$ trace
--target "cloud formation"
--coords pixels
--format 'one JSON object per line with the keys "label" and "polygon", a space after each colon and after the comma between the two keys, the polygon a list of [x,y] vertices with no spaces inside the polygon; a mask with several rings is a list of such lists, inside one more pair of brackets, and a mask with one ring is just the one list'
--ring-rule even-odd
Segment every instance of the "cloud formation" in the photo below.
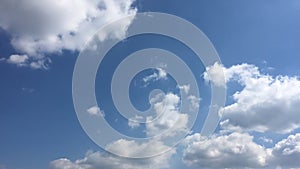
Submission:
{"label": "cloud formation", "polygon": [[103,111],[102,112],[98,106],[93,106],[91,107],[88,109],[87,108],[87,113],[93,116],[100,116],[104,117],[105,115]]}
{"label": "cloud formation", "polygon": [[140,143],[134,140],[130,140],[120,139],[118,140],[113,142],[106,146],[106,150],[123,157],[139,158],[141,159],[150,157],[150,158],[162,155],[168,155],[174,154],[175,150],[168,146],[164,144],[164,142],[157,139],[150,139],[149,141],[145,141]]}
{"label": "cloud formation", "polygon": [[184,162],[189,165],[195,165],[199,167],[210,168],[244,168],[246,167],[251,168],[255,168],[262,167],[266,166],[266,154],[265,149],[261,146],[253,142],[253,137],[248,134],[244,133],[230,133],[232,134],[222,136],[204,137],[199,134],[195,134],[186,138],[185,143],[186,147],[184,151],[183,158]]}
{"label": "cloud formation", "polygon": [[177,87],[186,94],[188,94],[190,90],[190,85],[188,84],[186,85],[178,85]]}
{"label": "cloud formation", "polygon": [[197,133],[193,135],[187,137],[184,142],[185,148],[183,154],[183,161],[188,165],[206,168],[265,168],[269,167],[274,168],[299,168],[300,164],[299,160],[300,158],[300,134],[290,135],[287,138],[280,141],[271,148],[266,148],[254,142],[253,139],[254,137],[247,133],[234,132],[227,135],[214,135],[210,137],[204,137]]}
{"label": "cloud formation", "polygon": [[[274,147],[266,148],[253,141],[255,137],[249,134],[251,131],[262,132],[271,132],[285,134],[289,134],[296,129],[300,128],[299,118],[300,88],[300,80],[296,77],[283,76],[279,75],[275,77],[261,73],[256,66],[248,64],[233,65],[230,69],[216,63],[208,69],[211,73],[204,74],[205,80],[220,86],[224,85],[222,82],[222,70],[224,74],[225,83],[232,82],[236,82],[242,86],[241,91],[236,91],[233,95],[234,102],[220,110],[223,119],[220,124],[223,129],[220,134],[209,137],[205,137],[197,133],[187,137],[184,142],[183,161],[188,165],[206,168],[263,168],[267,167],[276,168],[299,168],[300,164],[298,159],[300,159],[300,134],[291,135],[275,144]],[[266,143],[272,144],[274,140],[264,137],[257,138]]]}
{"label": "cloud formation", "polygon": [[[142,169],[140,168],[149,169],[163,169],[169,167],[169,160],[176,151],[170,151],[163,154],[152,158],[132,159],[119,157],[103,152],[88,152],[84,158],[76,160],[73,162],[66,158],[62,158],[55,160],[50,163],[50,169],[108,169]],[[114,143],[113,146],[120,148],[118,151],[127,152],[131,152],[135,153],[145,151],[145,149],[150,150],[152,146],[151,144],[147,145],[139,146],[134,142],[128,142],[123,140]],[[159,148],[161,147],[156,147]]]}
{"label": "cloud formation", "polygon": [[[178,155],[182,157],[183,162],[188,166],[204,168],[299,168],[300,164],[300,134],[291,134],[291,132],[300,127],[299,117],[300,89],[300,81],[297,77],[279,76],[273,76],[264,74],[259,71],[258,67],[248,64],[235,65],[229,68],[215,64],[211,69],[214,67],[224,72],[224,78],[226,83],[231,82],[238,83],[243,88],[239,91],[236,91],[233,95],[233,103],[224,107],[220,112],[223,116],[222,120],[220,124],[222,129],[220,133],[208,137],[195,133],[185,138],[182,144],[182,154]],[[53,161],[51,165],[53,169],[65,169],[69,168],[90,169],[103,168],[112,169],[116,168],[121,169],[149,168],[157,169],[170,167],[169,162],[176,150],[172,150],[154,158],[135,160],[130,159],[117,158],[109,154],[96,152],[87,154],[85,158],[77,160],[73,162],[64,158]],[[173,133],[179,131],[186,126],[187,119],[186,114],[179,112],[180,97],[171,93],[166,94],[162,94],[150,99],[150,102],[156,112],[165,112],[160,119],[146,125],[146,130],[147,136],[153,136],[175,125],[175,129]],[[136,156],[145,155],[145,153],[158,152],[163,149],[169,149],[159,138],[143,143],[121,139],[110,144],[106,147],[125,156]],[[285,134],[289,134],[287,137],[276,143],[273,147],[267,148],[259,144],[256,139],[269,144],[273,145],[272,137],[261,137],[254,139],[260,135],[254,135],[252,131],[261,132],[271,132]],[[219,79],[219,75],[215,73],[216,77],[212,77],[213,73],[211,73],[208,81],[219,85],[223,85]],[[199,99],[189,96],[191,107],[195,107],[199,106]],[[210,70],[213,72],[220,72],[218,71]]]}
{"label": "cloud formation", "polygon": [[[182,157],[183,161],[187,166],[191,166],[203,168],[284,168],[299,168],[300,164],[299,160],[300,156],[300,134],[290,135],[287,138],[280,141],[271,148],[266,148],[254,142],[254,137],[247,133],[232,132],[226,135],[214,135],[210,137],[202,136],[198,133],[192,135],[187,137],[182,144],[184,148]],[[170,168],[170,160],[175,151],[174,149],[158,156],[152,158],[138,159],[129,159],[117,157],[106,153],[94,152],[88,152],[84,158],[76,160],[73,162],[65,158],[55,160],[50,163],[51,169],[96,169],[100,168],[111,169],[134,169],[138,168],[155,169]],[[161,148],[162,144],[146,144],[140,145],[132,141],[121,140],[112,144],[111,146],[124,153],[142,153],[151,150],[151,148]]]}
{"label": "cloud formation", "polygon": [[133,118],[128,119],[128,123],[129,127],[133,128],[132,129],[136,128],[140,126],[140,123],[138,121],[144,118],[141,116],[135,115],[135,117]]}
{"label": "cloud formation", "polygon": [[[288,133],[300,127],[300,122],[299,118],[300,112],[300,81],[298,77],[283,76],[279,75],[274,77],[270,75],[261,74],[257,66],[246,64],[235,65],[229,68],[226,68],[221,65],[215,64],[211,69],[215,68],[218,70],[222,69],[225,74],[226,82],[237,82],[243,87],[241,91],[238,91],[233,94],[234,103],[226,106],[220,111],[222,118],[221,125],[224,129],[235,130],[264,132],[269,131],[279,133]],[[210,77],[211,82],[218,84],[220,75],[216,72],[215,77]],[[212,71],[217,72],[219,71]]]}
{"label": "cloud formation", "polygon": [[288,136],[288,138],[283,140],[279,142],[270,150],[271,154],[268,160],[270,164],[273,164],[273,166],[277,166],[287,168],[299,168],[300,164],[300,160],[299,162],[300,156],[300,135],[299,133],[297,134]]}
{"label": "cloud formation", "polygon": [[154,110],[157,115],[158,119],[153,119],[153,117],[148,117],[147,119],[146,128],[146,132],[147,136],[155,136],[163,133],[163,137],[167,137],[176,135],[180,132],[185,132],[187,128],[188,120],[188,114],[180,112],[179,106],[180,102],[180,97],[175,94],[171,93],[167,93],[169,94],[160,94],[155,98],[151,99],[150,101],[153,105]]}
{"label": "cloud formation", "polygon": [[167,79],[167,73],[164,69],[160,68],[156,68],[155,71],[157,71],[152,74],[143,78],[144,83],[146,83],[146,84],[151,81],[155,81],[165,79]]}
{"label": "cloud formation", "polygon": [[[89,38],[98,30],[103,26],[115,20],[128,15],[134,15],[138,10],[131,8],[133,0],[93,0],[89,1],[75,0],[45,0],[41,1],[37,0],[22,0],[18,1],[12,0],[2,0],[0,3],[0,27],[9,33],[12,36],[11,43],[18,53],[15,55],[23,56],[27,56],[26,62],[22,62],[23,65],[27,65],[36,68],[43,68],[47,66],[46,63],[45,54],[55,53],[59,53],[63,50],[78,51]],[[103,40],[107,37],[121,38],[125,33],[132,20],[128,20],[119,24],[117,28],[100,32],[99,38]],[[12,63],[20,64],[20,62],[9,62]],[[29,65],[32,63],[37,63],[33,65]],[[13,55],[9,57],[13,59]]]}

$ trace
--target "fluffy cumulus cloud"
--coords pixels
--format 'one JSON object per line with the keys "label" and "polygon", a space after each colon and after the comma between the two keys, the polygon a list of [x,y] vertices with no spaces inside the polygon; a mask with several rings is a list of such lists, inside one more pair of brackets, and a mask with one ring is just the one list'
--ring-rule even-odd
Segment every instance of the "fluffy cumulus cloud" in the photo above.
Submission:
{"label": "fluffy cumulus cloud", "polygon": [[217,86],[225,87],[226,85],[225,73],[225,69],[222,65],[217,62],[215,62],[214,65],[207,67],[206,66],[206,70],[203,75],[206,82],[210,82]]}
{"label": "fluffy cumulus cloud", "polygon": [[25,65],[28,59],[28,56],[26,55],[11,55],[7,60],[8,63],[17,64],[18,66],[22,66]]}
{"label": "fluffy cumulus cloud", "polygon": [[[84,158],[72,161],[66,158],[62,158],[55,160],[50,163],[50,168],[53,169],[112,169],[138,169],[142,168],[149,169],[160,169],[169,168],[169,160],[176,151],[172,150],[160,155],[154,157],[148,158],[133,159],[118,157],[107,153],[95,152],[88,152]],[[116,151],[119,151],[119,153],[141,153],[152,149],[153,148],[161,148],[159,144],[146,144],[140,145],[132,141],[121,140],[116,142],[112,143],[111,148],[114,147]]]}
{"label": "fluffy cumulus cloud", "polygon": [[87,113],[93,116],[99,116],[104,117],[105,115],[103,111],[101,110],[100,109],[98,106],[93,106],[87,109]]}
{"label": "fluffy cumulus cloud", "polygon": [[126,157],[137,158],[145,158],[150,157],[157,158],[154,156],[162,154],[162,156],[166,156],[167,155],[168,157],[173,154],[175,150],[168,146],[163,143],[165,142],[155,139],[151,139],[148,141],[140,142],[140,143],[134,140],[130,140],[120,139],[111,143],[106,146],[106,150],[107,150],[114,153],[120,156]]}
{"label": "fluffy cumulus cloud", "polygon": [[300,135],[299,133],[295,135],[290,135],[287,139],[283,139],[283,140],[279,142],[270,150],[271,154],[269,158],[269,163],[275,166],[286,168],[299,168],[300,166],[300,160],[299,162],[300,156]]}
{"label": "fluffy cumulus cloud", "polygon": [[[169,93],[165,94],[164,93],[160,93],[153,96],[150,100],[151,107],[154,115],[148,116],[146,117],[145,130],[147,136],[150,137],[161,135],[163,137],[172,137],[177,134],[187,131],[188,118],[188,114],[180,111],[180,106],[181,100],[179,96],[173,93]],[[142,124],[138,122],[144,118],[136,115],[135,117],[128,119],[128,123],[129,127],[133,128],[133,129],[138,127]],[[194,110],[199,107],[199,101],[196,97],[191,95],[187,98],[190,104],[190,108]]]}
{"label": "fluffy cumulus cloud", "polygon": [[[235,65],[227,69],[222,65],[216,63],[212,66],[206,69],[207,71],[204,75],[205,80],[220,86],[225,86],[224,82],[228,83],[232,82],[240,84],[243,88],[239,91],[236,91],[233,95],[233,103],[224,107],[220,112],[222,116],[222,120],[220,124],[223,129],[220,134],[209,137],[201,136],[199,132],[187,137],[184,142],[183,159],[185,164],[203,168],[299,168],[300,164],[298,159],[300,159],[300,134],[290,135],[287,138],[280,141],[270,148],[265,148],[254,141],[254,135],[250,135],[250,131],[282,133],[289,134],[296,129],[300,127],[299,115],[300,95],[300,80],[296,77],[280,76],[273,76],[261,73],[256,66],[248,64]],[[273,144],[272,138],[260,137],[257,139],[266,143]]]}
{"label": "fluffy cumulus cloud", "polygon": [[257,168],[266,166],[266,159],[267,155],[265,149],[261,146],[253,142],[253,137],[248,134],[242,133],[232,133],[228,135],[220,136],[204,137],[199,134],[195,134],[187,137],[185,141],[186,147],[184,151],[183,158],[184,162],[188,165],[194,165],[199,167],[208,168],[246,168],[244,167],[253,168]]}
{"label": "fluffy cumulus cloud", "polygon": [[[91,36],[104,25],[122,17],[135,14],[137,10],[130,7],[132,6],[133,0],[93,0],[89,1],[75,0],[2,0],[0,3],[0,27],[8,32],[12,36],[11,43],[18,53],[23,54],[19,56],[29,56],[22,64],[37,68],[43,68],[48,60],[49,59],[45,59],[45,54],[62,52],[63,49],[74,51],[79,50],[88,39]],[[122,22],[113,29],[102,31],[99,36],[100,40],[102,40],[108,37],[120,38],[124,36],[127,29],[131,22],[132,18],[127,21]],[[18,62],[10,62],[11,63],[21,64]],[[30,63],[35,63],[34,65],[30,65]]]}
{"label": "fluffy cumulus cloud", "polygon": [[[176,151],[164,145],[161,141],[153,140],[143,143],[138,143],[134,140],[130,140],[120,139],[107,145],[106,149],[118,155],[118,156],[105,152],[87,152],[84,158],[73,161],[66,158],[61,158],[50,162],[50,169],[112,169],[138,169],[142,168],[149,169],[162,169],[169,168],[169,161],[173,154],[174,155]],[[128,157],[137,157],[135,158],[125,158],[121,157],[121,156]],[[170,150],[163,153],[161,150]]]}
{"label": "fluffy cumulus cloud", "polygon": [[178,133],[186,131],[188,122],[188,114],[180,112],[179,106],[180,102],[180,97],[175,94],[171,93],[167,93],[169,94],[160,94],[156,97],[150,99],[150,101],[153,105],[154,110],[157,115],[158,118],[154,119],[152,118],[154,117],[149,117],[147,118],[146,129],[147,136],[155,136],[164,133],[163,136],[166,137],[173,136]]}
{"label": "fluffy cumulus cloud", "polygon": [[[155,140],[151,140],[147,142],[141,143],[131,140],[120,139],[107,145],[105,149],[118,155],[118,156],[105,152],[88,152],[84,158],[73,161],[66,158],[61,158],[50,162],[50,169],[113,169],[138,169],[142,168],[149,169],[160,169],[169,168],[169,162],[170,158],[174,155],[176,151],[165,145],[160,141]],[[137,157],[135,158],[122,158],[124,157]],[[167,150],[169,151],[162,152],[162,150]]]}
{"label": "fluffy cumulus cloud", "polygon": [[[262,74],[256,66],[247,64],[235,65],[229,68],[225,68],[220,65],[213,65],[218,70],[222,69],[224,71],[226,82],[237,82],[244,88],[240,91],[238,91],[233,94],[234,103],[223,108],[219,113],[223,116],[223,120],[220,125],[225,129],[234,130],[248,130],[262,132],[268,131],[280,133],[288,133],[300,127],[300,121],[299,117],[300,113],[300,80],[296,77],[283,76],[279,75],[275,77],[268,75]],[[214,74],[218,77],[210,77],[211,82],[219,84],[219,77],[218,73]],[[216,72],[220,71],[212,71]]]}
{"label": "fluffy cumulus cloud", "polygon": [[258,144],[253,141],[253,136],[246,133],[235,132],[225,135],[214,135],[210,137],[204,137],[197,133],[193,135],[187,137],[184,142],[185,150],[184,148],[183,161],[188,165],[190,165],[205,168],[299,168],[300,164],[299,160],[300,158],[300,134],[290,135],[287,138],[280,141],[273,147],[270,148],[266,148]]}
{"label": "fluffy cumulus cloud", "polygon": [[[300,134],[291,134],[292,131],[300,127],[299,113],[300,97],[300,81],[297,77],[279,76],[272,76],[261,73],[257,67],[253,65],[245,64],[235,65],[229,68],[226,68],[219,64],[214,64],[210,69],[211,73],[207,73],[204,77],[206,80],[219,86],[223,86],[222,77],[225,83],[232,82],[240,84],[243,88],[233,94],[233,102],[221,109],[220,113],[223,117],[220,123],[222,129],[220,133],[210,136],[202,136],[198,133],[194,133],[184,139],[178,152],[184,163],[188,166],[199,168],[300,168]],[[148,136],[156,136],[164,131],[168,129],[168,133],[143,143],[139,143],[133,140],[128,140],[120,139],[108,145],[106,149],[122,156],[138,157],[157,154],[164,152],[163,150],[171,150],[152,158],[134,160],[117,157],[107,153],[93,152],[87,154],[84,158],[73,161],[63,158],[51,162],[52,169],[95,169],[101,168],[112,169],[116,168],[121,169],[129,169],[142,168],[151,169],[170,168],[169,163],[172,156],[176,151],[164,143],[163,139],[168,138],[172,138],[173,134],[185,130],[188,122],[188,115],[180,111],[179,107],[180,101],[180,97],[173,93],[159,94],[149,100],[153,108],[159,118],[155,119],[150,116],[145,126],[145,131]],[[254,134],[258,132],[269,132],[289,134],[287,137],[278,142],[273,144],[276,139]],[[200,100],[196,97],[187,95],[187,99],[191,101],[191,108],[198,108]],[[259,142],[267,143],[274,146],[267,148],[262,146]],[[130,124],[132,128],[138,127],[136,123]],[[218,74],[219,70],[223,70],[224,76]],[[139,117],[135,117],[132,121],[134,122],[138,121]],[[184,87],[179,86],[177,87],[184,91]]]}

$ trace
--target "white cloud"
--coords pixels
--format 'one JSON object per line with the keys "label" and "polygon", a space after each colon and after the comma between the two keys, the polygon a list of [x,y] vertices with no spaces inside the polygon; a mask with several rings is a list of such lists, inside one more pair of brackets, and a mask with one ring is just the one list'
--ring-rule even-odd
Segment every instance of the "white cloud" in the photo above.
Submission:
{"label": "white cloud", "polygon": [[251,83],[251,78],[256,78],[260,76],[259,68],[254,65],[243,63],[244,64],[234,65],[229,68],[228,69],[224,68],[223,69],[225,73],[225,76],[226,82],[231,81],[229,80],[237,81],[242,84],[245,85],[248,83]]}
{"label": "white cloud", "polygon": [[299,133],[295,135],[291,135],[286,139],[284,139],[276,144],[273,148],[269,150],[271,154],[270,153],[269,159],[269,163],[273,165],[274,166],[278,166],[286,168],[299,168],[300,166],[300,160],[299,162],[300,156],[300,133]]}
{"label": "white cloud", "polygon": [[183,154],[183,160],[185,164],[199,167],[208,168],[262,168],[266,167],[275,168],[300,168],[300,133],[293,135],[289,135],[287,138],[280,141],[272,148],[265,148],[258,144],[253,141],[253,136],[246,133],[233,132],[227,135],[214,135],[210,137],[206,137],[202,136],[198,133],[187,137],[183,143],[184,147]]}
{"label": "white cloud", "polygon": [[[118,157],[104,152],[103,153],[99,152],[88,152],[84,158],[76,160],[73,162],[66,158],[62,158],[55,160],[50,163],[50,168],[53,169],[139,169],[143,168],[148,169],[161,169],[169,167],[169,160],[176,151],[172,150],[168,152],[161,155],[150,158],[131,159]],[[111,145],[115,147],[121,153],[140,153],[154,149],[161,148],[160,145],[155,144],[153,145],[149,144],[139,145],[132,141],[119,140]]]}
{"label": "white cloud", "polygon": [[131,128],[135,129],[133,128],[136,128],[140,126],[139,120],[144,119],[142,118],[144,117],[140,116],[137,115],[133,118],[128,119],[128,124]]}
{"label": "white cloud", "polygon": [[198,167],[209,168],[255,168],[262,167],[266,166],[266,159],[267,155],[265,149],[261,146],[253,142],[253,137],[248,134],[244,133],[232,133],[228,135],[222,136],[217,136],[207,137],[201,136],[198,133],[193,135],[186,138],[184,143],[186,147],[183,153],[183,158],[184,162],[188,165],[194,165]]}
{"label": "white cloud", "polygon": [[299,117],[300,113],[299,109],[300,101],[300,81],[297,77],[279,76],[274,77],[262,74],[254,65],[243,64],[239,65],[235,65],[227,69],[223,68],[226,76],[226,81],[235,81],[242,85],[243,89],[233,94],[234,103],[223,108],[220,112],[223,119],[220,123],[223,129],[232,130],[251,130],[261,132],[270,131],[280,133],[288,133],[300,127],[300,122]]}
{"label": "white cloud", "polygon": [[[265,148],[253,141],[253,137],[246,133],[242,134],[240,133],[251,131],[266,132],[289,133],[300,127],[299,113],[300,97],[300,81],[298,77],[278,76],[274,77],[270,75],[262,74],[256,66],[247,64],[234,65],[228,69],[219,64],[215,64],[207,69],[210,73],[206,72],[204,75],[205,80],[214,83],[219,86],[225,86],[221,72],[223,71],[225,76],[225,82],[238,82],[243,88],[233,94],[234,103],[224,107],[219,113],[223,116],[220,124],[223,130],[220,132],[224,135],[215,135],[211,137],[201,137],[200,134],[195,134],[186,138],[183,158],[185,163],[189,165],[195,165],[199,167],[210,168],[256,168],[260,167],[299,168],[300,164],[298,159],[300,159],[300,134],[292,135],[276,144],[273,148]],[[259,140],[268,143],[273,143],[272,138],[260,137]]]}
{"label": "white cloud", "polygon": [[7,59],[3,59],[7,61],[7,63],[14,64],[21,67],[29,67],[35,69],[48,69],[48,64],[52,62],[51,61],[49,58],[34,58],[34,59],[25,54],[24,55],[12,54],[14,55],[9,55],[11,56]]}
{"label": "white cloud", "polygon": [[62,158],[51,162],[50,164],[50,168],[53,169],[84,169],[84,167],[82,167],[79,165],[70,161],[70,160],[66,158]]}
{"label": "white cloud", "polygon": [[164,69],[160,68],[156,68],[156,71],[158,72],[155,72],[152,74],[143,78],[144,83],[147,83],[151,81],[155,81],[165,79],[163,80],[167,79],[167,73]]}
{"label": "white cloud", "polygon": [[[3,0],[0,3],[0,27],[7,31],[12,36],[11,43],[16,50],[21,53],[26,55],[34,60],[48,61],[44,59],[44,54],[55,53],[59,53],[64,49],[74,51],[80,50],[85,42],[98,30],[107,23],[128,15],[135,14],[138,10],[130,8],[134,0],[93,0],[89,1],[75,0],[45,0],[41,1],[37,0],[21,0],[19,1]],[[102,40],[108,37],[113,38],[120,38],[124,36],[127,29],[133,18],[116,25],[116,29],[104,30],[99,34],[100,40]],[[31,67],[37,67],[37,64],[43,64],[37,62]]]}
{"label": "white cloud", "polygon": [[264,136],[262,137],[261,137],[258,139],[266,143],[273,143],[273,140]]}
{"label": "white cloud", "polygon": [[15,64],[19,66],[23,66],[27,65],[28,57],[27,55],[11,55],[7,60],[8,63]]}
{"label": "white cloud", "polygon": [[[225,69],[226,81],[235,81],[242,85],[242,90],[234,94],[235,103],[227,106],[221,111],[223,118],[221,125],[227,132],[223,131],[222,135],[214,135],[210,137],[204,137],[197,133],[187,137],[183,143],[183,154],[178,154],[183,157],[183,162],[188,165],[204,168],[261,168],[265,167],[276,168],[300,168],[300,134],[291,135],[279,142],[272,148],[266,148],[253,141],[254,136],[243,132],[254,131],[260,131],[262,132],[271,131],[287,133],[299,127],[299,113],[300,85],[299,79],[295,77],[278,76],[274,77],[260,73],[257,67],[253,65],[241,64]],[[73,162],[67,159],[60,159],[52,162],[51,165],[54,169],[80,168],[81,169],[96,169],[101,168],[112,169],[116,168],[121,169],[150,168],[156,169],[169,167],[169,160],[176,150],[172,150],[158,157],[148,159],[132,160],[113,157],[115,156],[97,152],[88,154],[85,158],[77,160]],[[157,114],[164,112],[161,117],[146,125],[146,132],[147,136],[153,136],[158,134],[165,130],[175,126],[173,134],[185,128],[188,120],[187,114],[179,112],[180,97],[175,94],[170,93],[166,94],[159,94],[149,100]],[[143,143],[121,139],[111,143],[106,148],[124,156],[143,156],[169,148],[159,137],[158,139]],[[191,101],[191,106],[195,100],[195,107],[199,106],[199,100],[195,97],[188,97]],[[267,143],[272,143],[272,138],[260,137],[258,139]],[[148,120],[154,120],[150,116]],[[234,130],[239,130],[239,132],[233,131]],[[164,135],[167,137],[171,135]]]}
{"label": "white cloud", "polygon": [[[171,93],[169,93],[165,95],[160,95],[161,98],[154,97],[155,99],[151,99],[150,101],[153,105],[154,110],[157,115],[158,119],[154,119],[151,117],[147,117],[146,130],[147,136],[155,136],[163,133],[163,136],[166,137],[172,136],[187,130],[188,116],[188,114],[182,113],[180,112],[179,107],[180,99],[178,95]],[[164,133],[166,130],[167,132]]]}
{"label": "white cloud", "polygon": [[197,96],[191,95],[186,98],[190,101],[190,105],[189,109],[190,111],[195,110],[197,110],[199,108],[199,104],[201,99],[196,97]]}
{"label": "white cloud", "polygon": [[206,68],[206,72],[204,72],[204,78],[206,82],[210,82],[216,85],[217,86],[225,87],[226,85],[224,70],[224,69],[223,65],[220,64],[216,62],[215,64],[214,62],[214,65],[207,67]]}
{"label": "white cloud", "polygon": [[[280,141],[272,148],[265,148],[253,141],[253,136],[246,133],[233,132],[227,135],[214,135],[210,137],[202,136],[198,133],[188,136],[183,142],[183,153],[182,157],[185,164],[189,166],[193,166],[203,168],[285,168],[300,168],[300,133],[288,136],[287,138]],[[51,169],[97,169],[101,168],[110,169],[138,169],[142,168],[149,169],[155,169],[170,168],[170,161],[172,157],[176,152],[174,148],[172,150],[158,156],[151,158],[147,158],[133,159],[117,157],[104,152],[88,152],[84,158],[76,160],[73,162],[66,158],[61,158],[53,161],[49,164]],[[137,156],[142,155],[150,151],[155,152],[160,150],[166,148],[160,141],[152,141],[145,143],[139,144],[134,141],[129,141],[121,139],[111,144],[109,148],[113,148],[117,152],[123,155]]]}
{"label": "white cloud", "polygon": [[[131,157],[138,158],[151,157],[162,154],[160,156],[165,158],[165,156],[170,157],[174,152],[175,154],[175,150],[168,146],[164,145],[164,143],[163,142],[159,140],[151,139],[149,141],[141,143],[137,143],[136,141],[132,140],[130,140],[120,139],[106,146],[106,150],[111,151],[109,152],[114,152],[114,154],[125,157]],[[171,150],[169,151],[166,150]]]}
{"label": "white cloud", "polygon": [[244,84],[249,81],[247,80],[252,77],[256,77],[260,75],[260,73],[257,67],[253,65],[243,63],[245,64],[234,65],[227,69],[222,65],[216,62],[215,64],[211,66],[206,68],[206,72],[204,72],[204,77],[205,81],[213,83],[217,86],[225,87],[227,82],[231,80],[237,81],[243,84]]}
{"label": "white cloud", "polygon": [[177,87],[186,94],[188,94],[190,89],[190,85],[189,84],[187,85],[178,85]]}
{"label": "white cloud", "polygon": [[103,116],[101,117],[105,116],[104,112],[100,110],[101,109],[97,106],[94,106],[90,107],[88,110],[87,108],[87,113],[88,113],[93,116]]}
{"label": "white cloud", "polygon": [[158,72],[158,78],[161,79],[165,79],[167,77],[167,73],[164,69],[160,68],[157,68]]}

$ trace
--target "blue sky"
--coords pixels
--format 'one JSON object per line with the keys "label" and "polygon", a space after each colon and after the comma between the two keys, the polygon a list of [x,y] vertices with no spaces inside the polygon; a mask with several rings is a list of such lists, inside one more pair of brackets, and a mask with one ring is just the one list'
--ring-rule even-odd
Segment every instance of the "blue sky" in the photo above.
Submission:
{"label": "blue sky", "polygon": [[[300,2],[296,0],[285,1],[281,0],[255,0],[247,1],[229,0],[225,1],[217,0],[186,1],[172,0],[136,0],[109,1],[99,0],[94,2],[71,1],[67,0],[63,3],[46,1],[42,3],[32,0],[23,0],[19,2],[5,0],[0,3],[0,114],[0,169],[64,169],[68,167],[76,169],[97,168],[109,169],[162,168],[273,168],[280,166],[284,168],[299,168],[300,148],[300,124],[299,120],[300,86],[299,74],[300,62],[299,56],[300,50]],[[110,85],[113,72],[119,63],[131,53],[146,48],[161,48],[175,53],[190,67],[198,84],[201,98],[198,118],[191,134],[174,150],[152,159],[133,160],[120,158],[104,152],[84,131],[77,118],[72,99],[72,82],[74,66],[84,43],[103,25],[121,17],[140,12],[162,12],[178,16],[190,22],[204,32],[216,49],[223,65],[216,64],[206,68],[191,50],[181,43],[173,39],[157,35],[137,35],[117,44],[104,59],[95,81],[96,87],[96,95],[99,107],[105,113],[105,119],[118,131],[133,137],[145,137],[150,129],[143,125],[134,129],[128,125],[128,121],[120,116],[112,103]],[[157,87],[165,92],[165,100],[170,93],[183,99],[173,78],[169,75],[150,80],[148,85],[143,79],[154,74],[159,75],[159,69],[150,69],[140,72],[132,81],[129,93],[132,102],[140,111],[149,108],[149,92]],[[213,137],[200,137],[201,128],[208,112],[210,101],[210,84],[218,85],[219,74],[213,70],[224,70],[227,87],[227,101],[223,111],[223,117]],[[115,142],[115,147],[122,146],[122,152],[134,152],[129,144],[119,145]],[[159,150],[161,145],[149,144],[150,148]],[[138,152],[141,146],[136,145]],[[206,77],[205,72],[211,75]]]}

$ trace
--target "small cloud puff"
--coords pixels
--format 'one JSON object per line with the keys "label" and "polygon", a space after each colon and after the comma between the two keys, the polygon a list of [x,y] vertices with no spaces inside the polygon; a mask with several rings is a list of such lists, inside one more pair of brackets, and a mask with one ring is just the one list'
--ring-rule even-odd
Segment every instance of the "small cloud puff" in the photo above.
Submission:
{"label": "small cloud puff", "polygon": [[87,109],[87,113],[93,116],[97,116],[104,117],[105,115],[103,111],[102,112],[98,106],[93,106]]}

